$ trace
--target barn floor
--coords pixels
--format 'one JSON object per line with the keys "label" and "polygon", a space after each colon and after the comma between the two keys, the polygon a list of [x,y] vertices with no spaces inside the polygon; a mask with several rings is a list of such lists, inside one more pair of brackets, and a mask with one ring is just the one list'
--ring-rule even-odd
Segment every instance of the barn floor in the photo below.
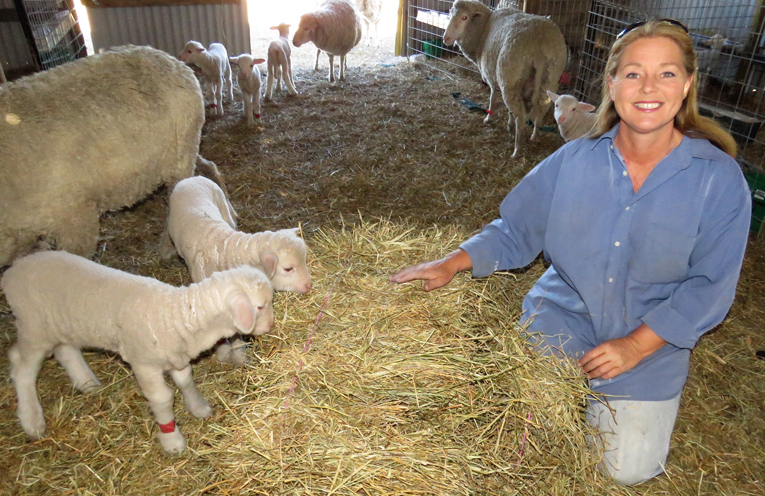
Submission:
{"label": "barn floor", "polygon": [[[179,413],[190,450],[182,456],[167,459],[152,438],[153,423],[127,366],[114,356],[90,352],[87,357],[105,389],[87,397],[72,391],[66,376],[52,359],[45,364],[38,382],[50,436],[38,442],[27,442],[14,415],[15,394],[8,376],[7,352],[16,335],[5,298],[0,306],[0,494],[573,494],[762,495],[765,482],[765,361],[755,357],[765,346],[762,323],[765,319],[765,245],[751,241],[736,301],[727,320],[701,340],[693,357],[665,475],[636,488],[619,488],[602,479],[584,458],[561,463],[551,445],[577,455],[578,449],[548,440],[557,426],[542,421],[532,429],[526,456],[538,461],[521,464],[515,437],[509,459],[504,434],[530,431],[523,408],[507,424],[465,412],[465,424],[497,436],[484,447],[472,446],[469,431],[440,438],[434,422],[455,405],[430,410],[422,390],[419,398],[375,405],[366,386],[350,394],[338,382],[361,383],[366,376],[383,382],[383,371],[367,374],[361,364],[373,342],[357,344],[352,333],[380,325],[376,318],[362,326],[359,307],[407,306],[412,322],[385,316],[386,344],[407,354],[412,340],[423,346],[429,342],[413,324],[420,316],[439,342],[470,350],[485,338],[459,335],[455,318],[468,323],[469,316],[446,313],[463,302],[450,291],[425,296],[418,285],[392,289],[383,278],[398,267],[447,252],[494,217],[505,194],[527,171],[564,142],[555,132],[543,132],[540,141],[526,145],[520,158],[512,160],[512,136],[505,128],[506,113],[488,127],[451,95],[456,91],[482,105],[489,96],[478,77],[463,71],[455,75],[393,57],[393,39],[384,39],[380,47],[362,47],[349,55],[346,82],[329,84],[324,57],[315,73],[312,44],[292,51],[298,96],[288,97],[284,91],[263,106],[261,122],[247,127],[240,102],[226,104],[224,118],[209,118],[204,127],[200,154],[218,164],[239,217],[239,229],[247,232],[300,226],[309,247],[315,288],[310,299],[296,295],[278,295],[280,331],[253,342],[247,369],[232,371],[206,355],[195,367],[199,388],[215,407],[214,417],[202,422]],[[102,217],[102,239],[96,261],[178,285],[191,282],[181,259],[159,260],[156,249],[166,213],[165,197],[160,193],[132,208]],[[498,310],[511,321],[518,312],[523,293],[539,275],[543,265],[539,261],[527,269],[487,281],[455,280],[455,287],[476,312],[491,311],[483,301],[503,301]],[[249,417],[234,404],[251,396],[260,399],[254,410],[282,407],[295,369],[279,368],[301,356],[306,360],[307,375],[291,400],[295,406],[314,401],[312,413],[274,430],[263,429],[283,413]],[[470,408],[498,416],[491,403],[505,401],[497,391],[479,396],[480,385],[466,379],[441,391],[469,382]],[[364,399],[354,415],[371,417],[378,405],[383,413],[371,425],[351,427],[347,406],[357,396]],[[345,451],[361,437],[378,434],[391,445],[362,453]],[[323,301],[331,296],[326,317],[317,330],[312,352],[301,354]],[[324,450],[300,451],[297,446],[319,442],[311,422],[323,422]],[[402,376],[428,354],[421,350],[396,365]],[[466,454],[431,455],[456,439],[464,444]],[[481,299],[499,290],[508,291],[506,300]],[[384,470],[368,471],[381,459],[393,460]],[[325,389],[335,392],[334,402],[319,401]],[[249,438],[239,430],[253,420],[256,424]],[[390,395],[408,391],[407,382],[397,383]],[[407,376],[417,394],[427,385]],[[298,456],[276,460],[276,454],[301,451]],[[499,453],[497,466],[481,465]],[[357,357],[352,368],[345,360],[348,353]],[[475,363],[458,361],[467,371]]]}

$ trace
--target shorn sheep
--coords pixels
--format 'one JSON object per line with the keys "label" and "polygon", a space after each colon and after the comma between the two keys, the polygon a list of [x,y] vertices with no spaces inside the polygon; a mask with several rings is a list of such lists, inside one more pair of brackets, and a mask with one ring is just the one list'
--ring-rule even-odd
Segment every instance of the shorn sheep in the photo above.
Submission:
{"label": "shorn sheep", "polygon": [[365,36],[367,45],[371,44],[371,28],[374,27],[375,34],[374,35],[376,45],[379,45],[378,29],[378,25],[381,19],[381,15],[383,0],[355,0],[356,6],[365,25]]}
{"label": "shorn sheep", "polygon": [[515,120],[515,147],[512,157],[517,157],[528,116],[535,125],[530,139],[535,140],[539,125],[551,103],[545,90],[557,91],[558,81],[565,67],[567,56],[567,49],[563,35],[555,23],[546,17],[523,13],[507,8],[493,11],[476,0],[455,0],[450,12],[450,20],[444,35],[444,42],[447,46],[457,43],[464,55],[478,66],[483,80],[490,86],[490,98],[485,124],[490,121],[499,103],[502,99],[511,114],[508,121],[508,129]]}
{"label": "shorn sheep", "polygon": [[[250,265],[263,270],[268,277],[274,290],[307,293],[312,289],[311,279],[306,262],[306,245],[293,228],[249,234],[236,231],[236,213],[223,192],[215,183],[206,178],[197,176],[178,182],[170,197],[170,206],[166,231],[177,252],[186,262],[193,281],[198,282],[216,272],[243,265]],[[241,340],[235,340],[233,344],[225,343],[217,348],[216,355],[220,361],[242,365],[245,361]],[[163,256],[173,256],[172,246],[163,245]]]}
{"label": "shorn sheep", "polygon": [[312,42],[317,48],[317,68],[319,55],[321,51],[328,53],[330,66],[329,79],[330,83],[335,81],[334,68],[334,56],[340,56],[340,64],[339,81],[345,80],[346,56],[360,41],[362,34],[362,21],[354,4],[349,0],[325,0],[318,10],[301,16],[299,26],[293,38],[293,46],[298,47],[308,42]]}
{"label": "shorn sheep", "polygon": [[261,103],[261,87],[260,70],[256,65],[266,61],[262,58],[255,58],[249,54],[240,54],[242,55],[230,58],[230,62],[239,66],[240,70],[239,83],[244,104],[244,110],[247,121],[250,125],[254,124],[253,113],[255,119],[260,119]]}
{"label": "shorn sheep", "polygon": [[554,105],[554,116],[561,135],[566,142],[576,139],[587,134],[592,128],[596,122],[597,116],[594,112],[597,108],[590,104],[578,101],[574,96],[565,94],[560,95],[548,90],[547,93]]}
{"label": "shorn sheep", "polygon": [[275,82],[277,91],[281,91],[281,81],[283,81],[288,91],[291,95],[296,95],[297,91],[294,84],[291,62],[291,50],[289,42],[289,24],[282,23],[269,29],[279,31],[279,38],[271,42],[268,49],[268,72],[267,87],[265,95],[265,99],[269,102],[272,98],[272,90]]}
{"label": "shorn sheep", "polygon": [[273,323],[272,290],[267,278],[261,271],[252,267],[243,267],[216,274],[200,283],[178,288],[147,277],[138,276],[103,266],[81,257],[64,252],[47,251],[17,259],[0,280],[0,284],[16,319],[17,341],[10,351],[11,376],[18,398],[17,415],[26,434],[35,439],[43,437],[46,426],[42,408],[36,392],[36,379],[44,359],[53,352],[77,389],[88,394],[101,385],[82,357],[81,347],[100,348],[118,353],[130,365],[149,404],[160,429],[157,436],[164,451],[171,454],[179,453],[185,449],[186,443],[174,420],[172,391],[165,382],[164,373],[169,373],[183,395],[186,410],[198,418],[208,418],[213,410],[194,384],[189,362],[218,341],[237,332],[263,334],[269,331]]}
{"label": "shorn sheep", "polygon": [[180,60],[188,64],[193,64],[201,69],[202,73],[210,86],[212,95],[212,101],[211,105],[217,115],[224,115],[223,105],[224,81],[227,85],[226,94],[230,101],[234,101],[232,74],[227,50],[223,44],[212,42],[207,50],[201,43],[192,40],[187,43],[179,56]]}
{"label": "shorn sheep", "polygon": [[149,47],[121,47],[105,53],[91,56],[0,86],[0,146],[3,168],[0,184],[0,267],[40,245],[62,249],[82,255],[90,255],[96,250],[99,235],[99,217],[101,213],[133,205],[164,184],[172,186],[179,180],[193,175],[204,121],[204,103],[199,84],[191,69],[166,53]]}

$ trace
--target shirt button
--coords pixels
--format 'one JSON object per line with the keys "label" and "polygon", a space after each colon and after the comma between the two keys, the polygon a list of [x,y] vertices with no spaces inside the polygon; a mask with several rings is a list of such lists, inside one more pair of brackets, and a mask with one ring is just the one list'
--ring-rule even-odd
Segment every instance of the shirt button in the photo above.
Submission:
{"label": "shirt button", "polygon": [[609,278],[608,282],[611,283],[613,282],[613,278]]}
{"label": "shirt button", "polygon": [[623,176],[627,176],[628,175],[627,171],[623,171]]}
{"label": "shirt button", "polygon": [[618,247],[620,246],[620,242],[618,240],[616,243],[615,241],[615,246]]}
{"label": "shirt button", "polygon": [[624,209],[626,210],[630,210],[630,207],[628,206]]}
{"label": "shirt button", "polygon": [[610,148],[612,151],[614,149],[613,145],[611,145]]}

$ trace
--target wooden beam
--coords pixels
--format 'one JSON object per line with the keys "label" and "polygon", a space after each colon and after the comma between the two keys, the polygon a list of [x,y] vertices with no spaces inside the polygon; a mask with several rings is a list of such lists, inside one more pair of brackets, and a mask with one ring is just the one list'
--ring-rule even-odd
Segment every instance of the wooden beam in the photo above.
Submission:
{"label": "wooden beam", "polygon": [[159,6],[203,5],[239,4],[245,0],[82,0],[83,5],[89,8],[113,8]]}

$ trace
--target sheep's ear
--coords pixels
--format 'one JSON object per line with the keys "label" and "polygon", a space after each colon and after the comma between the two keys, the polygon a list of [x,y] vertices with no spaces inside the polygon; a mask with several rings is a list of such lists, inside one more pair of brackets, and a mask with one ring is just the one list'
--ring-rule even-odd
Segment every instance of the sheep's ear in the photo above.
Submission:
{"label": "sheep's ear", "polygon": [[199,53],[201,53],[205,51],[206,50],[203,46],[202,48],[198,48],[195,50]]}
{"label": "sheep's ear", "polygon": [[267,61],[263,58],[257,58],[253,60],[255,65],[264,63]]}
{"label": "sheep's ear", "polygon": [[229,59],[230,63],[238,63],[239,59],[239,57],[237,56],[230,56]]}
{"label": "sheep's ear", "polygon": [[278,256],[272,252],[268,251],[261,257],[261,261],[263,265],[265,273],[269,279],[272,279],[276,273],[277,266],[278,262]]}
{"label": "sheep's ear", "polygon": [[234,325],[238,331],[244,334],[250,334],[255,324],[256,314],[255,310],[246,295],[242,292],[238,292],[229,298],[229,307],[232,313],[233,321]]}
{"label": "sheep's ear", "polygon": [[558,95],[553,92],[549,90],[547,90],[547,94],[550,99],[551,99],[553,103],[556,102],[559,97],[559,95]]}
{"label": "sheep's ear", "polygon": [[576,109],[585,112],[592,112],[596,110],[596,107],[590,104],[582,102],[580,102],[576,105]]}

